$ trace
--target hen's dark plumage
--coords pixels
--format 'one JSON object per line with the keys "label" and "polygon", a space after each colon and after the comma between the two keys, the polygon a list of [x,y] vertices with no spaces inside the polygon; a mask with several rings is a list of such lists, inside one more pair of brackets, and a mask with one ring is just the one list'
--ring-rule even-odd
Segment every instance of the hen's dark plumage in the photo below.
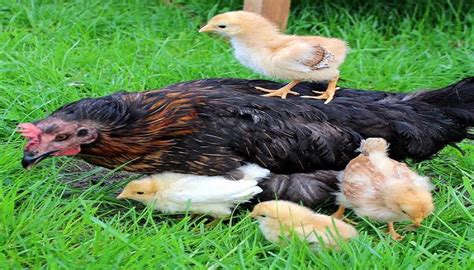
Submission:
{"label": "hen's dark plumage", "polygon": [[[460,141],[468,136],[468,128],[474,125],[474,78],[469,78],[440,90],[410,94],[395,94],[382,92],[342,89],[337,92],[336,97],[330,104],[324,105],[322,101],[291,97],[286,100],[274,98],[261,97],[255,86],[276,89],[283,85],[275,82],[237,79],[209,79],[175,84],[160,90],[137,93],[119,93],[98,99],[84,99],[60,108],[50,116],[71,122],[93,121],[100,134],[95,142],[83,146],[79,156],[92,164],[112,168],[123,165],[125,170],[144,173],[154,173],[166,171],[207,175],[217,175],[226,174],[247,162],[256,163],[280,175],[263,184],[262,198],[273,197],[274,192],[282,199],[303,200],[307,206],[315,206],[335,190],[335,171],[314,172],[318,170],[341,170],[355,155],[361,139],[369,137],[382,137],[390,143],[390,156],[395,159],[411,158],[417,161],[428,159],[446,145]],[[311,83],[301,83],[294,89],[303,95],[310,95],[312,90],[324,90],[326,85]]]}

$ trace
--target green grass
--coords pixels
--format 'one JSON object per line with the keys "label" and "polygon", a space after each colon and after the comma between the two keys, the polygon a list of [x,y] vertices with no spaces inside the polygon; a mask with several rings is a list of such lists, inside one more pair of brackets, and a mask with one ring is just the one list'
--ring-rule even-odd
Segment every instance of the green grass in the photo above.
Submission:
{"label": "green grass", "polygon": [[[418,171],[430,176],[439,190],[435,195],[436,211],[417,232],[408,232],[404,223],[398,226],[407,237],[400,243],[389,240],[383,232],[384,225],[358,219],[360,236],[337,252],[325,250],[314,254],[301,242],[292,239],[287,247],[279,247],[264,240],[255,223],[243,214],[231,224],[222,223],[214,228],[204,228],[204,222],[161,215],[129,203],[116,201],[113,196],[120,185],[97,183],[81,189],[70,186],[103,172],[99,169],[75,173],[63,172],[75,162],[60,163],[66,158],[46,160],[33,171],[22,171],[20,164],[23,141],[14,131],[17,123],[42,118],[61,105],[85,97],[106,95],[122,89],[139,90],[162,87],[175,82],[210,77],[230,77],[255,78],[259,76],[242,67],[235,61],[227,43],[214,37],[197,33],[199,26],[216,13],[240,8],[241,1],[174,1],[174,5],[165,5],[152,1],[105,1],[4,1],[0,8],[0,139],[3,146],[0,161],[0,268],[105,269],[138,269],[146,266],[156,268],[214,268],[374,269],[462,269],[474,268],[474,191],[472,183],[474,174],[474,146],[466,141],[460,145],[468,153],[463,157],[455,150],[448,147],[432,160],[413,165]],[[342,69],[343,85],[358,88],[407,92],[415,89],[442,87],[474,73],[474,45],[473,10],[468,1],[425,1],[422,5],[409,0],[397,5],[382,1],[313,1],[294,1],[288,29],[289,33],[330,35],[347,39],[352,49]],[[111,178],[110,174],[103,177],[106,182]]]}

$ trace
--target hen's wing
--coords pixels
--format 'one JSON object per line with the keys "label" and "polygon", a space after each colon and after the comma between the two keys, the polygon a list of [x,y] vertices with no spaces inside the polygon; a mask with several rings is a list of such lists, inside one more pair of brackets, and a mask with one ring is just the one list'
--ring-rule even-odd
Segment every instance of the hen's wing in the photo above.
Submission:
{"label": "hen's wing", "polygon": [[176,203],[185,203],[190,201],[194,204],[208,204],[217,203],[222,204],[231,203],[233,204],[246,201],[263,190],[257,186],[257,181],[251,180],[241,180],[235,181],[231,180],[227,180],[223,177],[217,176],[212,177],[206,176],[189,176],[174,183],[163,195],[167,199]]}
{"label": "hen's wing", "polygon": [[[244,96],[240,99],[229,99],[222,95],[220,99],[213,99],[204,107],[200,107],[200,116],[207,127],[200,140],[213,140],[213,144],[220,145],[226,145],[226,148],[217,148],[228,152],[227,156],[233,156],[266,168],[275,173],[309,172],[321,169],[341,169],[355,155],[355,151],[361,139],[360,135],[343,126],[330,123],[320,111],[297,100],[292,102],[280,102],[274,99],[262,98],[254,98],[256,102],[251,102]],[[235,159],[229,158],[224,164],[230,164]]]}

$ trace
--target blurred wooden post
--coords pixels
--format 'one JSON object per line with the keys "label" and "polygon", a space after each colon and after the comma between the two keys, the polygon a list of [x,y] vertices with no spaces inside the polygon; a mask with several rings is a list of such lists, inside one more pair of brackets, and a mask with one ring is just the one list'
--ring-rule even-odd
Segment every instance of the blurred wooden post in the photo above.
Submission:
{"label": "blurred wooden post", "polygon": [[262,15],[268,19],[272,21],[279,26],[282,31],[286,29],[289,13],[291,2],[291,0],[244,0],[244,11],[254,12]]}

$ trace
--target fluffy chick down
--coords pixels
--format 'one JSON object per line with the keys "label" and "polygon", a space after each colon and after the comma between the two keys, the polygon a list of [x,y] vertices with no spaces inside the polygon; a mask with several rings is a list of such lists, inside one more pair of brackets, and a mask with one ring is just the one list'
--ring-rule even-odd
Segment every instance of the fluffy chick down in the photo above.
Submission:
{"label": "fluffy chick down", "polygon": [[358,235],[357,230],[352,226],[342,221],[323,214],[317,214],[308,208],[292,202],[280,200],[267,201],[257,204],[250,215],[258,220],[261,231],[267,240],[274,243],[280,243],[281,239],[289,237],[293,231],[300,239],[307,241],[313,247],[318,247],[321,239],[324,244],[329,247],[337,247],[339,241],[350,239]]}
{"label": "fluffy chick down", "polygon": [[230,215],[235,206],[240,203],[246,202],[263,190],[258,186],[258,182],[270,174],[269,170],[260,167],[254,164],[249,164],[243,166],[238,169],[243,177],[238,180],[230,180],[222,176],[202,176],[167,172],[150,176],[142,179],[129,182],[117,198],[122,199],[132,199],[152,207],[157,210],[168,213],[174,213],[187,211],[198,214],[207,214],[218,218]]}
{"label": "fluffy chick down", "polygon": [[257,88],[270,93],[265,96],[281,96],[284,100],[287,94],[299,94],[290,90],[301,81],[329,81],[328,90],[332,94],[321,95],[319,99],[327,99],[328,103],[333,97],[336,83],[339,77],[339,67],[344,61],[349,49],[345,41],[335,38],[330,38],[318,36],[304,36],[288,35],[281,33],[275,25],[261,15],[243,11],[234,11],[221,14],[214,17],[199,32],[213,32],[229,38],[234,50],[234,55],[241,64],[261,74],[279,79],[292,80],[292,82],[277,91],[263,88]]}
{"label": "fluffy chick down", "polygon": [[[434,207],[431,192],[433,188],[429,178],[420,175],[410,169],[406,164],[390,159],[387,153],[388,149],[388,144],[383,138],[369,138],[361,142],[361,154],[350,162],[344,171],[339,175],[340,185],[340,192],[337,193],[337,200],[341,206],[353,209],[357,215],[364,216],[377,221],[381,221],[389,223],[389,230],[393,226],[392,222],[410,220],[418,227],[424,218],[432,213]],[[393,231],[389,231],[395,239],[400,239],[401,237]]]}

